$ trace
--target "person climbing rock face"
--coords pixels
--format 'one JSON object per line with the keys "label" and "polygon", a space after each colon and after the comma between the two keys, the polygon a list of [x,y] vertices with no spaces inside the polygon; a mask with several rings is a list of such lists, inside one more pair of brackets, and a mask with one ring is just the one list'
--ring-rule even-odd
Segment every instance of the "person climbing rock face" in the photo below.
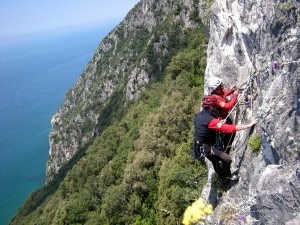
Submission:
{"label": "person climbing rock face", "polygon": [[[216,106],[218,110],[218,118],[221,120],[226,120],[225,122],[228,124],[233,124],[231,117],[228,114],[236,104],[238,96],[238,92],[236,86],[235,86],[231,89],[224,89],[223,80],[217,77],[211,77],[208,83],[208,88],[210,95],[211,95],[216,98]],[[235,136],[235,133],[229,133],[231,134],[223,133],[218,133],[217,142],[217,146],[218,150],[223,151],[224,151],[228,154],[229,154],[231,150],[231,146]]]}
{"label": "person climbing rock face", "polygon": [[217,136],[217,132],[227,133],[231,133],[249,128],[258,122],[255,119],[248,124],[244,124],[238,125],[232,124],[228,124],[222,120],[218,119],[219,111],[217,104],[217,99],[214,95],[205,96],[202,102],[202,109],[196,114],[194,122],[195,133],[194,134],[194,154],[193,152],[194,159],[203,160],[203,155],[212,162],[215,171],[223,182],[226,183],[231,180],[237,180],[238,176],[236,175],[232,176],[230,169],[231,158],[230,155],[222,151],[218,150],[215,146]]}
{"label": "person climbing rock face", "polygon": [[211,77],[208,83],[208,87],[210,95],[212,95],[217,99],[216,106],[219,110],[219,115],[217,116],[221,119],[225,119],[227,117],[228,113],[234,106],[237,101],[238,96],[238,92],[236,86],[235,87],[234,85],[232,89],[224,89],[224,87],[223,83],[221,79],[217,77]]}

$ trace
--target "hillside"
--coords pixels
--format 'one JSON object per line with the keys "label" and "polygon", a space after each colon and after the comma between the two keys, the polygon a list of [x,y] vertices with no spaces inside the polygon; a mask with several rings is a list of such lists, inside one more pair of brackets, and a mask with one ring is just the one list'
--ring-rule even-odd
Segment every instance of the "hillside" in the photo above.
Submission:
{"label": "hillside", "polygon": [[[69,90],[61,107],[51,120],[52,128],[50,135],[50,154],[47,166],[47,180],[44,186],[30,195],[10,224],[122,224],[147,225],[180,224],[184,210],[194,200],[201,196],[214,206],[214,212],[207,220],[207,224],[298,224],[300,217],[300,201],[299,124],[300,106],[299,56],[300,52],[299,1],[247,1],[155,0],[141,0],[129,13],[123,21],[104,38],[76,84]],[[199,108],[203,93],[207,92],[207,80],[214,75],[221,77],[227,86],[237,84],[240,89],[239,103],[231,115],[237,123],[245,123],[254,117],[259,120],[254,129],[240,132],[236,135],[232,154],[235,160],[232,169],[237,171],[242,179],[225,187],[219,184],[213,173],[210,162],[202,164],[191,159],[194,114]],[[254,152],[248,138],[258,145]]]}
{"label": "hillside", "polygon": [[200,190],[206,179],[206,168],[191,160],[190,153],[192,147],[193,133],[192,129],[194,113],[199,107],[200,96],[203,92],[203,81],[206,62],[207,38],[203,31],[198,14],[196,2],[190,1],[141,1],[127,16],[102,42],[76,84],[67,94],[64,102],[59,110],[53,117],[50,137],[51,153],[48,164],[46,185],[32,194],[10,224],[149,224],[178,223],[185,208],[193,199],[200,195]]}
{"label": "hillside", "polygon": [[63,165],[77,153],[83,149],[110,124],[122,117],[126,111],[127,107],[132,101],[136,100],[148,84],[162,80],[165,74],[164,70],[170,59],[188,44],[186,37],[187,30],[199,27],[200,20],[197,11],[197,1],[176,1],[141,1],[126,17],[100,44],[93,57],[73,88],[69,90],[61,107],[51,120],[52,128],[50,135],[50,155],[47,166],[47,182],[51,180]]}

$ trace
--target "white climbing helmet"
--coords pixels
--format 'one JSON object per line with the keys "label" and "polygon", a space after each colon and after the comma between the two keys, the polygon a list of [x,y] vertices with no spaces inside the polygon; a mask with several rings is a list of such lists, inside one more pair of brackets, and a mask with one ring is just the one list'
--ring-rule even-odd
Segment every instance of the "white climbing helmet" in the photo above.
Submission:
{"label": "white climbing helmet", "polygon": [[211,92],[217,89],[217,87],[219,87],[222,83],[222,79],[221,79],[217,77],[211,77],[208,83],[208,88],[210,92]]}

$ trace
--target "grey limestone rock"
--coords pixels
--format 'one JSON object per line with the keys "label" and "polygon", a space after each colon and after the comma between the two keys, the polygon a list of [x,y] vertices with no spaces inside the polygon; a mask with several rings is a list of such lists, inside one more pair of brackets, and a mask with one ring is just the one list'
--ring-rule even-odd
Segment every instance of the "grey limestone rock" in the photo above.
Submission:
{"label": "grey limestone rock", "polygon": [[[254,1],[227,1],[215,1],[212,7],[210,26],[210,36],[208,50],[208,62],[205,75],[206,82],[213,76],[217,76],[223,79],[225,86],[237,84],[245,92],[241,92],[237,109],[233,111],[231,116],[239,123],[247,123],[254,117],[258,119],[258,123],[253,129],[238,132],[235,139],[232,155],[234,159],[233,170],[237,170],[241,178],[237,183],[231,185],[220,199],[211,199],[209,193],[217,191],[208,183],[202,194],[209,201],[218,202],[210,221],[211,224],[295,224],[299,224],[300,204],[299,145],[300,71],[299,11],[300,5],[299,1],[260,0]],[[260,153],[253,153],[247,145],[248,138],[254,133],[259,133],[262,141]],[[245,95],[249,98],[250,106],[245,105]]]}

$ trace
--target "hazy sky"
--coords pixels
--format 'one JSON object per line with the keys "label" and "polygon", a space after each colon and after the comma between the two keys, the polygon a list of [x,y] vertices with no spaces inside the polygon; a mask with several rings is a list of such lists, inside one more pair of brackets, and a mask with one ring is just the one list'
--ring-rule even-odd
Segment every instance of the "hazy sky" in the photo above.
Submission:
{"label": "hazy sky", "polygon": [[134,6],[140,0],[0,0],[0,39],[5,39],[16,36],[24,35],[71,26],[92,23],[99,23],[99,24],[112,21],[122,20],[126,15]]}

